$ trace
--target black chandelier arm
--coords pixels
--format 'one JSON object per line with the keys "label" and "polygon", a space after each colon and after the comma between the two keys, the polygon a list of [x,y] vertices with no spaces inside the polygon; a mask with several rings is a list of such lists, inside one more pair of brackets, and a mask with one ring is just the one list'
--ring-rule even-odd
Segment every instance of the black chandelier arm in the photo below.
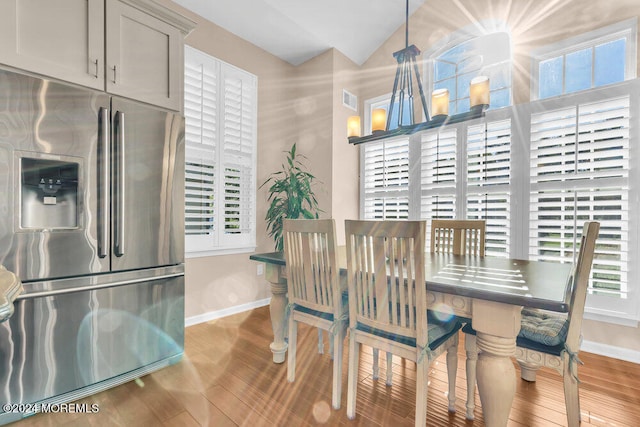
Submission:
{"label": "black chandelier arm", "polygon": [[387,113],[387,120],[385,129],[387,132],[390,128],[392,108],[395,101],[396,94],[398,86],[398,83],[401,71],[400,64],[400,62],[398,62],[398,66],[396,70],[396,74],[395,76],[393,88],[389,106]]}
{"label": "black chandelier arm", "polygon": [[430,115],[427,106],[425,97],[418,65],[414,57],[412,60],[416,77],[419,93],[421,100],[423,110],[425,117],[425,121],[430,121]]}
{"label": "black chandelier arm", "polygon": [[411,123],[415,123],[414,107],[413,102],[414,101],[413,96],[413,84],[411,68],[411,64],[414,60],[414,58],[410,57],[408,62],[405,63],[407,87],[407,93],[409,102],[408,103],[408,108],[409,112],[408,113]]}

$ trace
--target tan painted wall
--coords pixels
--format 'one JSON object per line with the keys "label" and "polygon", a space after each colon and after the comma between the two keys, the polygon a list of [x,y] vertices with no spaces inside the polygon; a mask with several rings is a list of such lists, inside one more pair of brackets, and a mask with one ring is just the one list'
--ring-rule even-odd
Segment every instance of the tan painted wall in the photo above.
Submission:
{"label": "tan painted wall", "polygon": [[330,218],[332,211],[332,179],[331,172],[332,168],[331,159],[332,118],[333,112],[332,98],[333,76],[333,55],[331,49],[297,67],[294,83],[297,88],[294,114],[291,119],[297,126],[297,145],[299,152],[307,158],[304,162],[309,172],[318,179],[314,188],[320,207],[324,212],[320,213],[322,218]]}
{"label": "tan painted wall", "polygon": [[343,88],[354,94],[359,95],[359,67],[338,51],[333,49],[334,58],[333,73],[334,78],[333,95],[333,134],[332,157],[331,161],[333,186],[332,199],[332,216],[336,221],[337,240],[339,245],[345,245],[344,219],[358,219],[359,213],[359,147],[347,143],[347,120],[349,116],[358,114],[342,104]]}

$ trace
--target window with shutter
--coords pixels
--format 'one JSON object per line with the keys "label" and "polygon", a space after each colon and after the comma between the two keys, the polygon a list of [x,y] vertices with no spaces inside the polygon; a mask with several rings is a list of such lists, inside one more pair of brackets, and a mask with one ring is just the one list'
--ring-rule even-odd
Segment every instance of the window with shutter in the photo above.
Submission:
{"label": "window with shutter", "polygon": [[402,138],[400,139],[386,140],[365,145],[361,150],[363,169],[362,180],[363,190],[362,217],[366,219],[409,219],[409,148],[408,139]]}
{"label": "window with shutter", "polygon": [[510,166],[511,158],[511,120],[503,120],[472,125],[467,128],[467,174],[466,193],[467,219],[481,219],[486,221],[486,240],[485,249],[487,255],[496,256],[508,256],[510,252],[510,188],[511,170]]}
{"label": "window with shutter", "polygon": [[255,181],[257,105],[256,77],[186,45],[185,53],[185,240],[187,253],[197,256],[254,250],[255,245],[255,203],[256,192]]}
{"label": "window with shutter", "polygon": [[[458,156],[457,129],[453,128],[428,132],[421,135],[420,140],[420,218],[427,220],[436,219],[456,219],[457,181],[457,169],[456,164]],[[430,243],[430,225],[427,229],[426,241]]]}
{"label": "window with shutter", "polygon": [[629,287],[628,275],[629,245],[629,170],[630,96],[624,96],[590,103],[581,103],[557,110],[533,114],[531,118],[531,138],[530,165],[531,181],[530,208],[530,256],[535,259],[573,262],[583,223],[590,220],[600,221],[601,227],[592,272],[590,290],[593,295],[614,295],[620,298],[627,298]]}

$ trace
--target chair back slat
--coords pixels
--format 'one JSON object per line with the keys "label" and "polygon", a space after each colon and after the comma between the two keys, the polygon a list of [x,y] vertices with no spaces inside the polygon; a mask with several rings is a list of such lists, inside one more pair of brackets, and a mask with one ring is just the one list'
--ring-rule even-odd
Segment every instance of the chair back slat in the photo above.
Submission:
{"label": "chair back slat", "polygon": [[[427,339],[426,310],[426,293],[424,277],[425,259],[424,261],[426,223],[422,221],[356,221],[346,220],[348,276],[351,327],[356,327],[358,323],[392,334],[416,338],[420,344],[424,345]],[[425,311],[424,316],[420,316],[420,310]]]}
{"label": "chair back slat", "polygon": [[283,223],[284,249],[287,268],[289,302],[327,313],[337,313],[341,308],[341,296],[335,236],[335,223],[333,219],[319,220],[290,220],[286,219]]}
{"label": "chair back slat", "polygon": [[431,252],[438,253],[451,253],[457,255],[464,255],[485,256],[485,245],[486,223],[484,220],[459,220],[435,219],[431,221],[431,243],[430,241]]}
{"label": "chair back slat", "polygon": [[579,350],[581,328],[584,312],[589,280],[595,252],[596,241],[599,233],[600,225],[598,222],[585,222],[583,229],[578,257],[576,261],[571,279],[573,282],[569,313],[569,327],[567,333],[566,345],[574,351]]}

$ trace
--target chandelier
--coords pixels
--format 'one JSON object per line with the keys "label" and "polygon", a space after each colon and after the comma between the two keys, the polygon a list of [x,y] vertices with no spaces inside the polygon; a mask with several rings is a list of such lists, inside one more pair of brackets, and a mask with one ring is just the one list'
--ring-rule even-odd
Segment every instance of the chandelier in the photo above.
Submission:
{"label": "chandelier", "polygon": [[[351,116],[348,120],[348,137],[349,143],[358,144],[390,137],[410,134],[423,130],[463,121],[483,116],[489,105],[489,79],[485,76],[478,76],[471,80],[469,91],[471,111],[450,116],[448,115],[449,105],[449,93],[447,89],[437,89],[432,93],[431,104],[432,118],[429,113],[416,58],[422,52],[414,45],[409,45],[409,0],[406,0],[405,27],[405,48],[392,54],[397,62],[397,66],[389,105],[387,109],[374,109],[371,114],[372,134],[361,136],[360,116]],[[414,114],[414,80],[415,80],[424,117],[424,121],[416,124]],[[397,118],[397,123],[391,123],[394,114]]]}

